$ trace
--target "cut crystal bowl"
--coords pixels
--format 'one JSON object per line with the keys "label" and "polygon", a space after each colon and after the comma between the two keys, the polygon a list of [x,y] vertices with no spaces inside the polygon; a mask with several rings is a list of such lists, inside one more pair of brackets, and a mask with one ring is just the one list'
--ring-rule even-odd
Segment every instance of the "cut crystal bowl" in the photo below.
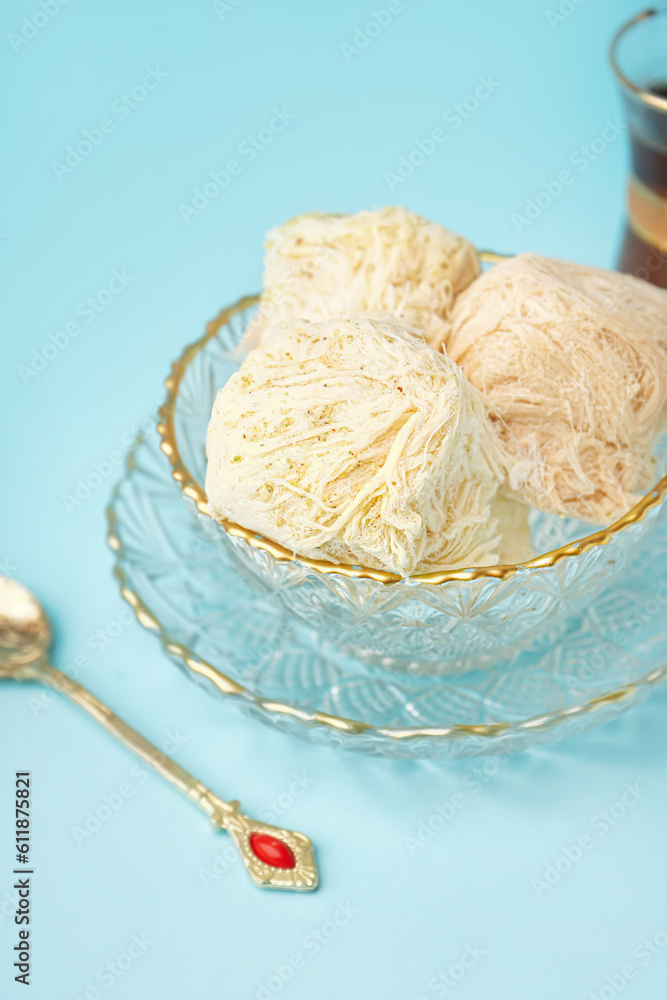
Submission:
{"label": "cut crystal bowl", "polygon": [[[108,539],[114,555],[114,576],[142,626],[151,632],[184,674],[209,694],[286,733],[331,747],[411,760],[495,755],[494,770],[505,755],[574,735],[608,721],[640,702],[667,680],[667,518],[637,550],[618,581],[604,588],[595,599],[581,604],[560,636],[498,658],[492,666],[455,676],[399,675],[342,653],[335,644],[288,612],[277,597],[245,582],[230,564],[220,560],[218,535],[208,539],[184,504],[153,430],[129,452],[125,473],[115,488],[108,510]],[[626,740],[630,730],[617,729],[611,739]]]}
{"label": "cut crystal bowl", "polygon": [[[591,525],[535,511],[531,513],[531,545],[540,555],[521,564],[460,569],[401,578],[387,572],[299,557],[280,545],[237,524],[214,517],[205,493],[207,427],[216,393],[239,366],[238,345],[257,307],[258,296],[244,298],[210,322],[203,337],[186,348],[167,380],[167,399],[160,411],[161,446],[171,462],[172,473],[207,539],[214,542],[223,559],[255,586],[276,596],[288,611],[346,652],[365,662],[408,673],[459,673],[489,665],[508,653],[556,638],[564,631],[568,618],[604,587],[622,578],[626,565],[663,516],[667,475],[618,522],[591,534]],[[663,440],[659,464],[664,470],[666,453]]]}

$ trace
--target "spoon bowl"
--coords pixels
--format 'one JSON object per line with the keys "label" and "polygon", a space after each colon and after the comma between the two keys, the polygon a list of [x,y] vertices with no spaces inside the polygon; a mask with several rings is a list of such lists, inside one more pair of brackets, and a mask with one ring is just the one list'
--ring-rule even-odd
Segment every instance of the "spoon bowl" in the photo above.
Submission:
{"label": "spoon bowl", "polygon": [[47,615],[41,605],[28,589],[16,581],[5,577],[0,577],[0,677],[7,676],[45,656],[51,642],[52,633]]}

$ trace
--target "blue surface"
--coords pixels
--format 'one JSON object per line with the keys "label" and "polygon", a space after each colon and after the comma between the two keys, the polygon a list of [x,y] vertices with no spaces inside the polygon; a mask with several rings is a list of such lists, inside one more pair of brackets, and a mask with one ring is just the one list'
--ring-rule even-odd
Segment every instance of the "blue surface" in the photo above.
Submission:
{"label": "blue surface", "polygon": [[[539,1],[459,3],[407,0],[363,50],[341,49],[370,18],[371,2],[304,3],[232,0],[228,3],[70,2],[23,42],[14,37],[41,8],[29,0],[4,4],[0,18],[4,192],[0,221],[3,289],[0,567],[34,588],[54,618],[60,667],[87,655],[86,684],[128,720],[219,792],[258,813],[281,795],[280,822],[308,832],[317,845],[324,883],[315,895],[265,894],[253,888],[199,813],[64,700],[44,701],[38,689],[3,684],[0,700],[0,996],[48,1000],[72,998],[337,998],[506,997],[516,1000],[611,997],[662,999],[667,987],[667,870],[665,866],[667,691],[602,730],[497,763],[399,764],[311,746],[251,722],[190,684],[162,655],[156,642],[127,615],[110,572],[103,513],[120,454],[159,401],[168,364],[220,306],[260,286],[262,237],[267,228],[304,209],[351,211],[398,201],[500,251],[530,249],[609,266],[620,236],[627,151],[623,134],[583,170],[581,152],[622,111],[604,56],[609,36],[637,5],[625,0],[591,0],[551,5]],[[11,798],[15,770],[33,773],[33,984],[29,993],[13,982]],[[393,192],[385,176],[437,127],[448,136]],[[574,179],[528,227],[512,218],[565,168]],[[186,223],[182,206],[232,159],[239,164],[224,190]],[[458,793],[464,803],[423,848],[406,847],[435,810]],[[547,890],[535,884],[583,836],[591,844]],[[76,831],[107,796],[123,805],[80,844]],[[91,153],[66,172],[56,164],[105,118]],[[454,109],[477,88],[480,75],[493,91],[465,121]],[[252,159],[245,142],[272,123],[285,126]],[[66,500],[97,465],[101,483],[78,505]],[[41,371],[26,372],[53,335],[61,346]],[[636,788],[612,826],[600,816],[622,798],[628,783]],[[126,274],[91,314],[85,301],[107,287],[115,271]],[[145,100],[133,108],[123,103],[151,67]]]}

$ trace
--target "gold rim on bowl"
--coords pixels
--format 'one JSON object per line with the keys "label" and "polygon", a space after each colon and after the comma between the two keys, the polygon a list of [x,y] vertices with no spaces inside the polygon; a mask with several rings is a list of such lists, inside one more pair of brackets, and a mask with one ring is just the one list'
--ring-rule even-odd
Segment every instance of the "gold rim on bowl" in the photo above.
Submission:
{"label": "gold rim on bowl", "polygon": [[[278,543],[227,519],[216,517],[210,507],[204,490],[194,479],[180,455],[174,422],[175,409],[180,385],[190,363],[232,317],[259,302],[260,295],[245,296],[232,305],[223,309],[207,326],[203,336],[185,348],[180,358],[173,363],[171,373],[165,381],[167,392],[165,403],[160,407],[157,429],[161,438],[161,448],[170,461],[173,478],[179,483],[184,494],[195,502],[198,511],[216,521],[230,535],[243,538],[250,546],[266,551],[278,561],[295,561],[317,572],[325,574],[337,573],[348,577],[373,579],[384,584],[398,583],[404,578],[386,571],[301,557]],[[451,581],[466,581],[490,578],[506,580],[521,570],[550,568],[564,560],[584,554],[592,548],[606,544],[625,528],[642,520],[650,509],[662,502],[667,494],[667,474],[643,498],[615,523],[594,533],[521,563],[447,570],[413,575],[410,580],[436,586]],[[481,250],[480,259],[485,262],[495,262],[508,256]]]}

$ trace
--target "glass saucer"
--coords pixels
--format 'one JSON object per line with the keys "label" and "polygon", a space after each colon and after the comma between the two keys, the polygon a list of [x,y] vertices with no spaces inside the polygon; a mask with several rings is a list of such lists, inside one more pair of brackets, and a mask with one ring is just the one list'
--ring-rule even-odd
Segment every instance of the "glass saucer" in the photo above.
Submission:
{"label": "glass saucer", "polygon": [[583,608],[581,616],[559,620],[558,628],[543,632],[529,650],[517,650],[488,669],[457,676],[406,675],[367,665],[339,651],[333,643],[290,616],[276,598],[248,584],[220,559],[218,537],[207,537],[183,501],[155,431],[137,441],[108,507],[109,542],[115,553],[115,575],[142,625],[155,632],[171,658],[210,693],[234,699],[246,712],[285,731],[317,742],[393,757],[419,758],[454,757],[511,752],[562,738],[611,719],[643,698],[667,677],[667,517],[662,517],[649,539],[635,551],[621,578]]}

